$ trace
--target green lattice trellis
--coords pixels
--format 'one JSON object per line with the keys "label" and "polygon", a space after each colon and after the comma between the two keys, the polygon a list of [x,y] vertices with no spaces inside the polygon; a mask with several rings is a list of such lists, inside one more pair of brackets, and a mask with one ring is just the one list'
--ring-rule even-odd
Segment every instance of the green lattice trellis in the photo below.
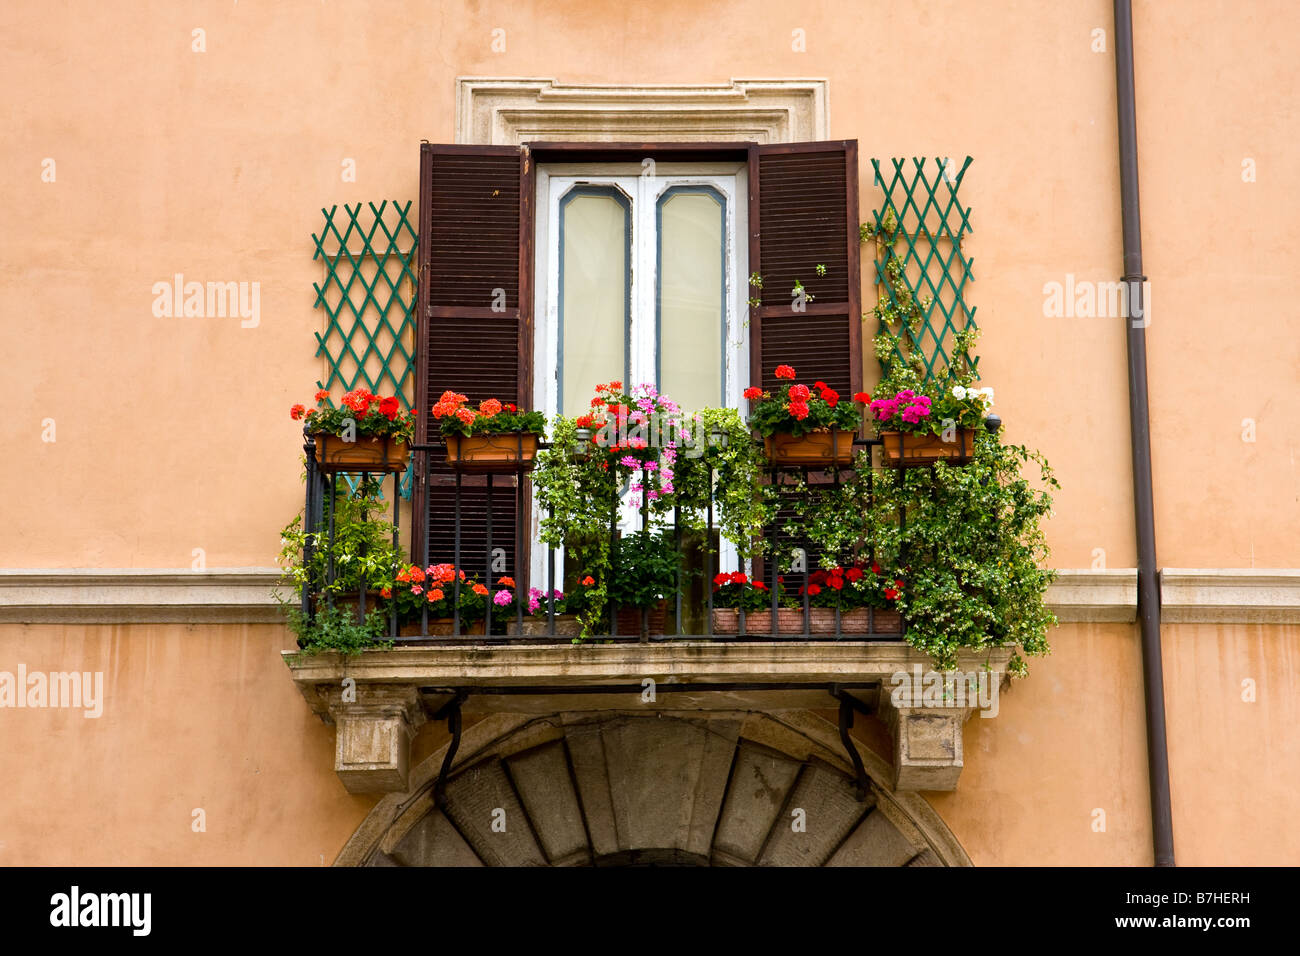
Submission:
{"label": "green lattice trellis", "polygon": [[[955,338],[960,331],[976,332],[975,309],[963,299],[967,283],[973,279],[973,259],[966,256],[962,248],[963,237],[971,231],[970,208],[961,206],[957,192],[972,159],[969,155],[954,174],[952,159],[937,158],[927,175],[927,160],[912,158],[910,171],[901,157],[889,160],[893,172],[882,171],[882,160],[872,159],[875,183],[884,189],[884,204],[873,212],[875,235],[883,252],[875,257],[876,285],[883,287],[876,312],[881,317],[879,333],[894,339],[894,353],[900,361],[918,360],[925,380],[931,382],[951,365],[964,364],[978,378],[978,359]],[[889,270],[898,271],[919,309],[919,318],[910,324],[903,322],[896,333],[882,315],[897,313],[903,305],[889,281]]]}
{"label": "green lattice trellis", "polygon": [[[363,385],[374,392],[394,392],[409,411],[414,399],[416,269],[417,233],[407,216],[414,203],[380,202],[342,206],[347,220],[336,224],[338,205],[322,210],[325,222],[320,235],[312,234],[316,249],[313,259],[324,260],[325,282],[314,285],[316,292],[315,308],[324,308],[327,318],[324,331],[317,334],[317,357],[325,357],[329,371],[317,387],[341,393]],[[401,483],[401,496],[410,498],[413,471],[409,468]]]}

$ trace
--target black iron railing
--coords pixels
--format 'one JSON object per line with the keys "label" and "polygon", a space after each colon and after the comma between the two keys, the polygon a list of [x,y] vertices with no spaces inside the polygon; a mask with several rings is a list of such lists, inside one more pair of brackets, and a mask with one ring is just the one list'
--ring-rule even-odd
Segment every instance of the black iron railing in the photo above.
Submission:
{"label": "black iron railing", "polygon": [[[525,543],[525,530],[531,495],[528,478],[530,462],[447,462],[454,475],[454,525],[452,554],[431,555],[427,523],[419,557],[412,555],[412,562],[424,570],[437,560],[472,574],[483,573],[483,585],[487,587],[482,633],[468,634],[460,614],[462,582],[459,573],[451,580],[453,613],[449,633],[434,633],[427,605],[423,607],[418,622],[399,621],[396,601],[392,605],[387,636],[396,644],[571,643],[575,636],[557,630],[555,548],[546,547],[544,597],[545,613],[525,615],[523,608],[530,587],[528,547],[542,547],[541,542]],[[771,597],[771,608],[761,613],[736,609],[735,627],[716,631],[713,581],[716,552],[711,546],[717,529],[711,495],[704,514],[703,597],[696,609],[686,607],[688,581],[680,559],[677,584],[667,599],[673,607],[673,632],[652,634],[650,609],[640,608],[640,627],[636,633],[619,633],[619,612],[611,601],[605,630],[585,636],[593,642],[732,641],[902,641],[907,623],[894,612],[870,608],[849,618],[838,609],[811,607],[809,597],[810,561],[802,571],[781,571],[776,560],[756,561],[752,577],[765,580]],[[507,634],[494,633],[494,595],[502,589],[494,584],[493,497],[505,491],[514,495],[515,526],[514,612],[505,623]],[[334,486],[316,465],[313,440],[306,438],[307,475],[304,566],[312,567],[312,535],[323,535],[331,554],[321,586],[334,582]],[[485,540],[482,555],[463,554],[462,525],[463,484],[466,473],[484,474],[486,490]],[[771,466],[766,479],[776,486],[785,483],[791,474],[798,475],[806,488],[811,474],[823,475],[822,483],[834,489],[853,466],[821,465]],[[609,528],[611,555],[619,546],[621,487],[611,499]],[[679,557],[683,555],[684,523],[677,507],[666,530],[673,538]],[[796,539],[782,534],[777,521],[768,530],[770,556],[779,553],[783,544],[795,546]],[[310,580],[302,589],[302,611],[310,619],[316,612],[316,588]],[[438,444],[412,444],[417,469],[428,464],[428,455],[446,446]],[[641,531],[650,529],[649,497],[643,489],[639,509]],[[690,610],[701,611],[705,628],[689,631],[684,626]],[[786,608],[779,596],[796,588],[801,595],[800,607]],[[871,451],[881,441],[854,437],[854,452]],[[365,619],[367,586],[359,583],[358,619]],[[400,475],[393,475],[393,502],[399,499]],[[783,611],[797,613],[801,624],[793,628]],[[865,476],[869,499],[875,477],[870,471]],[[648,469],[642,466],[642,489],[649,488]],[[755,613],[764,615],[767,627],[755,626]],[[502,476],[512,479],[508,490],[496,484]],[[393,548],[401,547],[394,517]],[[525,620],[533,623],[525,634]]]}

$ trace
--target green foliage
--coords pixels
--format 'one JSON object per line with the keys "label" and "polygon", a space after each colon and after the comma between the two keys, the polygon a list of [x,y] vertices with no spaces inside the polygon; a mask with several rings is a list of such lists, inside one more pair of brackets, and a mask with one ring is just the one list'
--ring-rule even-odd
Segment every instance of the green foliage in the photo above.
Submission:
{"label": "green foliage", "polygon": [[678,454],[675,464],[675,500],[681,507],[681,523],[686,530],[699,531],[705,530],[708,502],[713,501],[715,526],[721,537],[734,542],[742,559],[760,555],[764,551],[763,531],[775,515],[775,500],[761,480],[769,467],[761,446],[753,440],[749,427],[734,408],[705,408],[691,416],[697,438],[696,446]]}
{"label": "green foliage", "polygon": [[[1021,446],[1002,445],[995,434],[976,432],[976,453],[972,463],[954,468],[941,461],[930,468],[904,469],[902,483],[878,479],[867,530],[879,553],[904,568],[905,587],[898,604],[907,622],[907,641],[932,656],[942,670],[954,667],[961,648],[981,649],[1017,645],[1028,655],[1047,654],[1046,630],[1056,623],[1043,598],[1055,572],[1041,567],[1049,554],[1040,522],[1051,513],[1051,490],[1060,487],[1042,456]],[[1020,676],[1028,668],[1017,650],[1009,668]],[[1038,466],[1036,484],[1021,476],[1022,469],[1031,462]],[[898,523],[900,508],[907,514],[905,524]]]}
{"label": "green foliage", "polygon": [[[384,518],[386,505],[380,495],[381,480],[373,477],[359,486],[355,495],[350,494],[345,478],[336,475],[332,488],[326,489],[325,512],[328,516],[330,493],[336,496],[334,543],[331,549],[327,518],[319,531],[309,535],[303,529],[303,516],[301,512],[281,531],[282,549],[278,557],[284,576],[284,583],[293,586],[300,596],[303,587],[309,587],[315,593],[343,594],[360,590],[363,582],[368,589],[391,588],[402,557],[393,545],[394,526]],[[310,565],[303,565],[303,551],[308,539],[312,541],[313,553]],[[334,582],[325,584],[331,553],[334,560]]]}
{"label": "green foliage", "polygon": [[297,638],[298,645],[303,656],[334,652],[350,655],[369,649],[390,649],[393,643],[384,640],[389,624],[389,618],[383,610],[369,611],[363,622],[358,622],[355,608],[322,605],[317,609],[314,620],[309,621],[299,607],[286,606],[288,625]]}
{"label": "green foliage", "polygon": [[680,573],[685,577],[672,533],[651,529],[626,534],[618,540],[612,557],[608,599],[615,608],[650,608],[676,591]]}

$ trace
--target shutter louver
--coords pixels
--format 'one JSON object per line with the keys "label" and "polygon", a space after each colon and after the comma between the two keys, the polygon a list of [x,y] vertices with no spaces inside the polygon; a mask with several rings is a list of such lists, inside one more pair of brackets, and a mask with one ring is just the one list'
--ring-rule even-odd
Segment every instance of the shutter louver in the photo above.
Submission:
{"label": "shutter louver", "polygon": [[[439,437],[428,411],[447,388],[465,394],[474,405],[490,396],[528,408],[531,396],[531,169],[526,149],[517,147],[421,145],[420,315],[417,384],[420,443]],[[440,448],[427,456],[428,468],[419,485],[415,513],[424,517],[413,531],[418,562],[427,539],[430,563],[451,562],[454,554],[455,476],[445,463],[445,452]],[[469,573],[484,575],[488,494],[484,476],[467,476],[462,480],[460,565]],[[495,476],[492,497],[492,543],[506,552],[506,570],[495,574],[519,575],[524,555],[517,554],[515,488],[511,475]]]}
{"label": "shutter louver", "polygon": [[[770,390],[779,384],[773,372],[779,363],[795,366],[801,382],[825,381],[846,399],[862,388],[857,143],[850,141],[752,146],[749,159],[750,223],[750,270],[762,276],[761,305],[751,307],[751,383]],[[802,312],[793,311],[791,294],[797,279],[813,299]],[[825,265],[825,276],[817,276],[816,266]]]}

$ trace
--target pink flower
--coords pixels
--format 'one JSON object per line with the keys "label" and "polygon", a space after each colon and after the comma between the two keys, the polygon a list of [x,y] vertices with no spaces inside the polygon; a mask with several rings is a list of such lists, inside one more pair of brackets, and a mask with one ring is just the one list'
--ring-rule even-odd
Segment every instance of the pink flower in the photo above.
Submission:
{"label": "pink flower", "polygon": [[501,590],[494,595],[493,602],[499,606],[504,606],[510,603],[513,599],[512,593],[508,590]]}
{"label": "pink flower", "polygon": [[620,459],[620,464],[625,467],[634,468],[638,466],[639,462],[632,456],[628,455]]}

